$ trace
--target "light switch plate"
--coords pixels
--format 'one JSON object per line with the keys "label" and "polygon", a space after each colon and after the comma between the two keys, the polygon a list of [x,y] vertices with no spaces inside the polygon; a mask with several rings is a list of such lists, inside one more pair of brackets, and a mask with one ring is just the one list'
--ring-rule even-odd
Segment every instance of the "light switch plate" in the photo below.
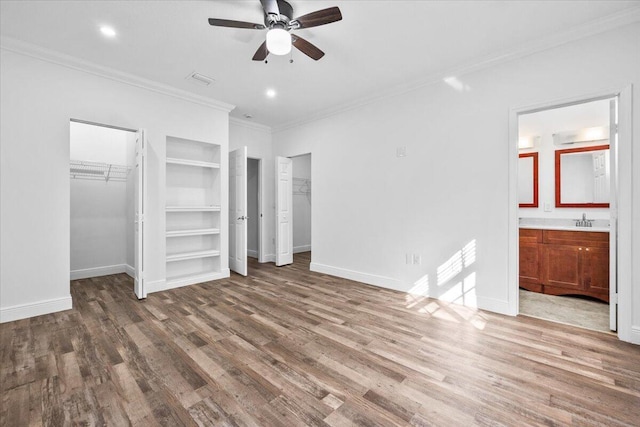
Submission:
{"label": "light switch plate", "polygon": [[547,202],[545,202],[544,205],[544,211],[547,212],[551,212],[552,210],[551,203]]}

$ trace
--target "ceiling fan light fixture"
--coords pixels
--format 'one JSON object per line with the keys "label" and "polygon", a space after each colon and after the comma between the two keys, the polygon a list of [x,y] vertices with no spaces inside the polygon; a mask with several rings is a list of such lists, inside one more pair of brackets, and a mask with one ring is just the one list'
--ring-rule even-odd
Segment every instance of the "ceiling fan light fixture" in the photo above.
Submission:
{"label": "ceiling fan light fixture", "polygon": [[272,28],[267,32],[266,39],[266,43],[268,51],[272,54],[277,55],[285,55],[290,53],[292,44],[291,35],[289,32],[281,28]]}

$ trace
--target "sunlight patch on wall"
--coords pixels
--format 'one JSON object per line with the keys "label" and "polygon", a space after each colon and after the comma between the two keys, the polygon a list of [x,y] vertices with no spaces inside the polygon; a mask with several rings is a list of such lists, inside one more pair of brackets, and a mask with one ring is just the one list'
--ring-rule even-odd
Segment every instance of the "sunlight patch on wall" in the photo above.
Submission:
{"label": "sunlight patch on wall", "polygon": [[466,268],[472,265],[476,260],[476,239],[473,239],[460,250],[458,251],[446,261],[437,268],[437,285],[441,286],[449,281],[463,271],[463,268]]}

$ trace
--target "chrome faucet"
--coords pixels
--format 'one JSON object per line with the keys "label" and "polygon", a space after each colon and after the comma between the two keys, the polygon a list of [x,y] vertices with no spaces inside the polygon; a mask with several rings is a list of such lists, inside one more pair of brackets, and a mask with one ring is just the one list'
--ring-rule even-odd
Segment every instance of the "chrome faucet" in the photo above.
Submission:
{"label": "chrome faucet", "polygon": [[582,219],[580,220],[581,219],[576,220],[576,227],[592,227],[592,224],[593,220],[590,220],[586,218],[586,213],[583,213],[582,215]]}

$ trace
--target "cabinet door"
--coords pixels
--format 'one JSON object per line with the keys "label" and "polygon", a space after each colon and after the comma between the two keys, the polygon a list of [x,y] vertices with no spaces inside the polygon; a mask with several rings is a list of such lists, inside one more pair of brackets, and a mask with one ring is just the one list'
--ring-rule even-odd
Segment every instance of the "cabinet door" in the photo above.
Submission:
{"label": "cabinet door", "polygon": [[[543,246],[542,252],[543,254],[543,283],[545,286],[545,293],[563,294],[565,290],[583,290],[583,284],[581,278],[581,254],[583,248],[577,246],[548,244]],[[551,287],[563,288],[556,291]]]}
{"label": "cabinet door", "polygon": [[542,292],[540,269],[540,245],[536,242],[526,242],[521,239],[519,247],[519,286],[525,289],[536,292]]}
{"label": "cabinet door", "polygon": [[609,297],[609,248],[587,247],[582,250],[582,277],[585,290],[585,294],[590,295],[608,301]]}

